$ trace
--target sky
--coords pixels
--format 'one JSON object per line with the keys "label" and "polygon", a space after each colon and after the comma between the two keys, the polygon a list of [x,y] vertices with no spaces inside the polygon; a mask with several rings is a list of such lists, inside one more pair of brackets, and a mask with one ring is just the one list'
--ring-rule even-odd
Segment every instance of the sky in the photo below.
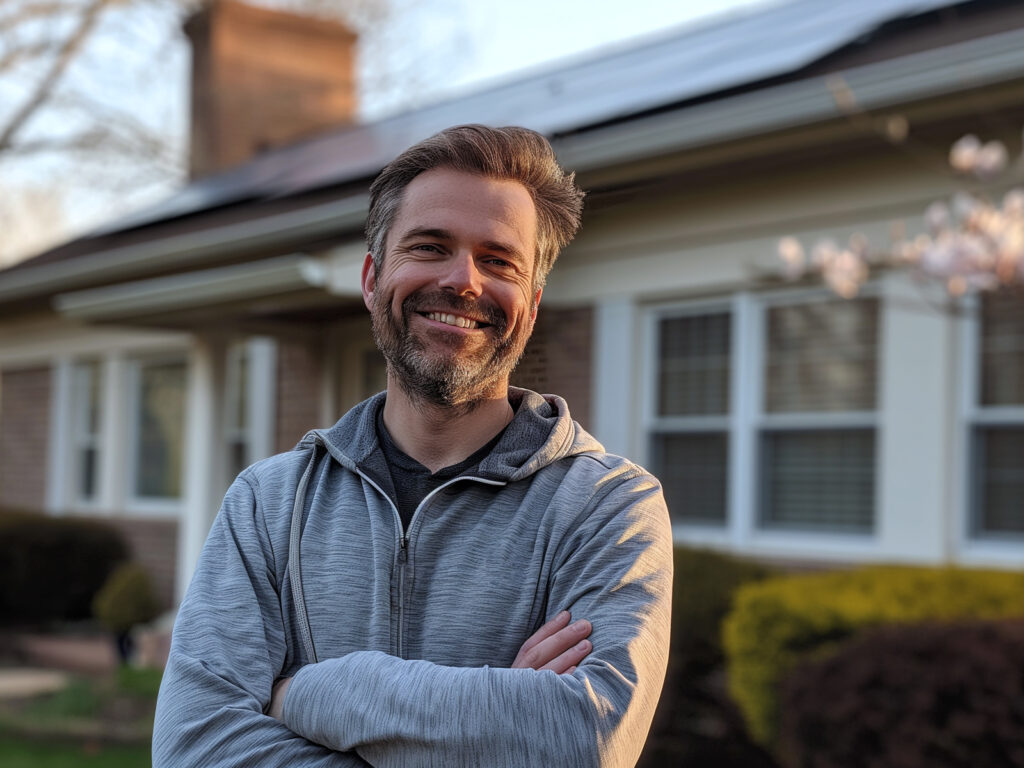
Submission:
{"label": "sky", "polygon": [[[477,89],[531,70],[555,68],[559,61],[597,55],[605,48],[627,46],[671,30],[780,0],[515,0],[390,0],[386,24],[372,28],[361,51],[363,119],[368,120]],[[66,91],[85,91],[115,111],[172,136],[179,156],[186,151],[189,57],[187,45],[177,30],[172,3],[153,0],[133,17],[120,10],[105,20],[80,64],[67,72]],[[104,160],[102,167],[81,159],[72,170],[66,157],[52,156],[22,160],[0,159],[0,265],[70,237],[171,194],[180,180],[141,183],[112,193],[99,181],[104,174],[123,173]],[[0,77],[0,123],[28,92],[11,77]],[[250,0],[270,5],[316,6],[321,12],[336,12],[355,0]],[[65,112],[55,119],[43,119],[31,127],[34,131],[53,134],[76,129],[76,117]]]}

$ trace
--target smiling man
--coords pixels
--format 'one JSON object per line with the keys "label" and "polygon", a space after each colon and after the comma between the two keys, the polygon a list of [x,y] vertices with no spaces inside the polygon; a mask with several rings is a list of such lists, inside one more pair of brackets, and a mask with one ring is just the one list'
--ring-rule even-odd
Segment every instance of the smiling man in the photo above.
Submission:
{"label": "smiling man", "polygon": [[386,168],[372,185],[362,290],[388,370],[387,390],[355,407],[330,429],[313,431],[293,450],[245,469],[228,492],[181,607],[158,703],[153,746],[155,766],[631,766],[639,756],[658,698],[667,660],[671,576],[671,532],[659,484],[629,461],[609,454],[571,418],[563,399],[511,387],[508,380],[532,332],[547,273],[578,227],[583,195],[542,136],[526,129],[462,126],[445,131],[407,150]]}

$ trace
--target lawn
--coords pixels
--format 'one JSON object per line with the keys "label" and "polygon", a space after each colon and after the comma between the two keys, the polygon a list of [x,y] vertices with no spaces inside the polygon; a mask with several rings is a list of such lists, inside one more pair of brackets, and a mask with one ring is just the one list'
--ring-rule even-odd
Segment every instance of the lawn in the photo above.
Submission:
{"label": "lawn", "polygon": [[87,677],[75,678],[60,692],[24,701],[5,703],[0,709],[0,766],[8,768],[147,768],[151,765],[149,739],[151,732],[153,711],[160,674],[157,670],[139,670],[123,667],[114,674],[103,678]]}
{"label": "lawn", "polygon": [[149,768],[151,763],[149,746],[108,746],[90,742],[79,744],[65,744],[41,743],[0,733],[0,764],[5,768]]}

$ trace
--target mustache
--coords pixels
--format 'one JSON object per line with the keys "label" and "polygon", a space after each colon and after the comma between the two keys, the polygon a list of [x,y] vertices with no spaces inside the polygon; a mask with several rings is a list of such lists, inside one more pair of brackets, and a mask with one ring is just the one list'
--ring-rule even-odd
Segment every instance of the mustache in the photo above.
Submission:
{"label": "mustache", "polygon": [[435,311],[444,311],[454,314],[462,315],[480,319],[500,330],[506,326],[506,315],[495,305],[487,301],[473,300],[445,291],[436,291],[427,293],[415,293],[407,297],[403,302],[402,306],[403,316],[407,318],[412,312]]}

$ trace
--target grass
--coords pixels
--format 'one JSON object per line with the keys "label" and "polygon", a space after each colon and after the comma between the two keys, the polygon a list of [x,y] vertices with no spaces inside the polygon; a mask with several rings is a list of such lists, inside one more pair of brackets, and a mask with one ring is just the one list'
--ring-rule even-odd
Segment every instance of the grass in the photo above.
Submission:
{"label": "grass", "polygon": [[148,768],[150,764],[150,740],[154,707],[160,679],[160,671],[122,667],[114,674],[101,678],[74,678],[60,691],[25,701],[5,703],[0,709],[0,767],[9,768]]}
{"label": "grass", "polygon": [[41,743],[0,732],[0,764],[5,768],[147,768],[151,767],[150,747],[146,745],[122,746],[111,746],[93,742],[85,742],[73,745],[67,744]]}

